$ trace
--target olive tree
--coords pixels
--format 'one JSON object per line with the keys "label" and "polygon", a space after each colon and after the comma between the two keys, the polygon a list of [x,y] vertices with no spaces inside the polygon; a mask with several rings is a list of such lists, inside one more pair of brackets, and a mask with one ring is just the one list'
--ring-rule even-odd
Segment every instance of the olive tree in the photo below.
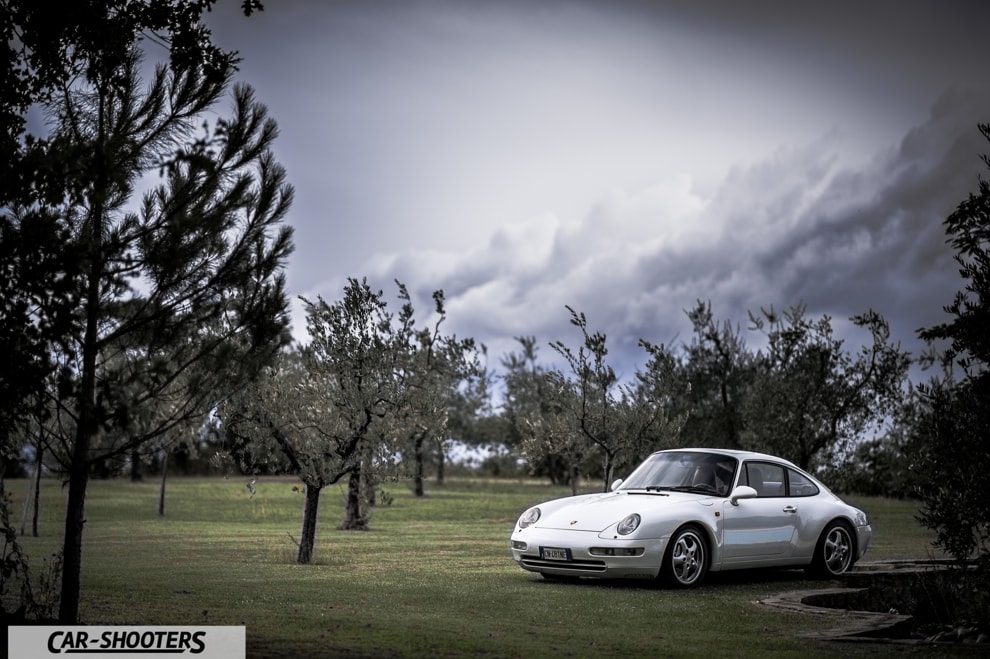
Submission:
{"label": "olive tree", "polygon": [[[426,451],[429,446],[437,446],[439,459],[443,460],[444,442],[447,436],[449,419],[453,407],[459,399],[458,391],[463,384],[482,375],[474,339],[462,339],[441,333],[441,327],[446,319],[443,290],[433,292],[434,310],[434,324],[416,328],[408,324],[404,350],[402,405],[399,409],[394,427],[397,451],[411,456],[414,496],[421,497],[425,495],[424,486]],[[400,298],[404,303],[404,317],[412,318],[413,312],[409,294],[405,286],[399,284]]]}
{"label": "olive tree", "polygon": [[674,447],[680,442],[688,414],[683,402],[691,387],[685,380],[684,368],[673,351],[667,346],[642,339],[638,342],[649,357],[645,365],[637,370],[635,383],[627,386],[626,400],[632,402],[632,411],[628,416],[632,425],[626,434],[630,441],[629,453],[632,460],[628,466],[634,466],[649,454],[655,451]]}
{"label": "olive tree", "polygon": [[385,439],[395,435],[388,425],[403,402],[406,337],[413,322],[411,307],[405,307],[397,320],[388,310],[383,292],[373,290],[366,281],[350,278],[341,299],[331,304],[321,298],[305,302],[309,343],[294,352],[287,352],[248,388],[222,405],[220,415],[226,432],[238,439],[247,466],[274,465],[298,476],[306,488],[297,560],[304,565],[313,561],[321,492],[328,486],[344,481],[348,485],[342,528],[357,529],[367,526],[360,495],[361,470],[370,462],[381,467],[391,464],[395,453]]}
{"label": "olive tree", "polygon": [[668,421],[664,400],[655,395],[663,391],[664,387],[638,387],[632,383],[620,383],[614,369],[606,360],[608,353],[606,335],[599,332],[589,332],[586,315],[566,306],[571,315],[570,323],[581,331],[582,341],[576,352],[559,339],[550,346],[561,355],[567,363],[570,373],[557,375],[561,384],[554,389],[559,395],[557,399],[568,434],[577,442],[585,442],[601,459],[603,491],[607,491],[614,478],[615,469],[623,458],[640,451],[646,439],[653,433],[665,434]]}
{"label": "olive tree", "polygon": [[566,473],[565,481],[570,485],[572,494],[578,494],[580,471],[588,455],[594,452],[594,448],[587,436],[575,428],[575,419],[571,411],[579,408],[576,385],[559,370],[552,369],[539,376],[542,381],[540,388],[543,397],[539,406],[531,410],[521,419],[520,438],[520,450],[530,463],[531,467],[543,466],[550,469],[551,476],[555,475],[558,468]]}
{"label": "olive tree", "polygon": [[676,409],[686,415],[681,437],[688,445],[721,447],[740,449],[743,426],[741,405],[752,373],[752,355],[748,350],[739,328],[728,321],[717,322],[713,314],[710,302],[698,301],[695,306],[685,312],[692,325],[693,333],[690,343],[684,346],[683,361],[677,370],[677,375],[683,380],[673,400]]}
{"label": "olive tree", "polygon": [[752,384],[748,387],[743,412],[746,430],[743,445],[748,448],[768,451],[789,459],[805,469],[832,463],[842,458],[869,427],[879,428],[901,401],[910,358],[890,336],[889,326],[882,316],[871,310],[850,319],[854,326],[869,331],[870,339],[855,356],[846,350],[842,340],[835,336],[830,317],[825,316],[815,321],[806,316],[806,305],[798,304],[779,314],[772,309],[750,314],[751,328],[763,332],[767,341],[767,349],[757,354]]}
{"label": "olive tree", "polygon": [[538,362],[539,345],[534,335],[514,338],[520,345],[519,351],[505,354],[501,357],[503,392],[500,414],[490,418],[486,428],[493,448],[505,446],[508,451],[520,454],[527,459],[532,472],[547,475],[554,484],[569,482],[575,487],[572,476],[584,455],[581,450],[565,451],[564,446],[569,439],[549,427],[557,424],[553,417],[561,412],[557,399],[567,393],[558,389],[562,386],[560,374]]}

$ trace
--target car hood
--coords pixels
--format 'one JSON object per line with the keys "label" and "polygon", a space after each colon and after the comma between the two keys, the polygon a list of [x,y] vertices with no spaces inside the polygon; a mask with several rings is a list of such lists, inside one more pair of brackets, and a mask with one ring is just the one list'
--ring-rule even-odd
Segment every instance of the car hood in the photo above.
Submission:
{"label": "car hood", "polygon": [[637,491],[633,493],[625,492],[617,492],[574,497],[543,515],[535,526],[540,528],[551,529],[601,532],[633,513],[638,513],[643,516],[660,514],[678,507],[701,504],[712,505],[714,498],[687,493],[648,493]]}

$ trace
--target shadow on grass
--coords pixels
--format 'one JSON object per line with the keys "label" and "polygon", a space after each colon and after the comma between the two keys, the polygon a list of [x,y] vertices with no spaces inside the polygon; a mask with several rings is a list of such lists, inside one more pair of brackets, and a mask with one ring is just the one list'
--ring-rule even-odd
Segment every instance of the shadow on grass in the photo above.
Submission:
{"label": "shadow on grass", "polygon": [[666,590],[674,592],[708,591],[729,587],[746,587],[766,585],[776,587],[797,587],[807,583],[809,588],[818,588],[830,582],[807,576],[803,569],[761,568],[721,572],[709,572],[702,584],[691,589],[685,589],[666,585],[661,580],[638,579],[618,579],[574,578],[554,576],[542,577],[534,575],[533,582],[551,585],[567,585],[588,588],[599,588],[639,590]]}

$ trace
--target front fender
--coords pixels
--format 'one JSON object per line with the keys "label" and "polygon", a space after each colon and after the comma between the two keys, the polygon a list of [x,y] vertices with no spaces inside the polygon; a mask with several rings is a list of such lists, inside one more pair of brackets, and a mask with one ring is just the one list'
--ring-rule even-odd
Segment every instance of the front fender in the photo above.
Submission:
{"label": "front fender", "polygon": [[644,529],[644,533],[638,537],[647,537],[659,539],[664,548],[672,535],[679,529],[687,525],[693,525],[701,529],[704,533],[710,549],[711,563],[709,569],[717,571],[721,568],[723,557],[723,533],[721,508],[713,502],[704,501],[698,503],[698,508],[674,519],[669,518],[663,519],[651,520],[648,531]]}

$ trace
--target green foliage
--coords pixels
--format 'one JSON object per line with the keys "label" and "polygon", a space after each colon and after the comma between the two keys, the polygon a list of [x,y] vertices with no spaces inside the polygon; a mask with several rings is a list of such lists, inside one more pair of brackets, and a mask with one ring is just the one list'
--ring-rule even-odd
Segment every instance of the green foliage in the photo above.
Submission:
{"label": "green foliage", "polygon": [[[928,363],[941,365],[941,376],[933,376],[929,383],[919,388],[924,404],[920,426],[923,443],[918,462],[920,473],[924,474],[921,491],[924,506],[920,518],[936,535],[936,544],[962,562],[973,560],[977,569],[967,573],[973,591],[982,596],[982,602],[990,602],[990,502],[985,495],[990,489],[990,365],[990,243],[990,183],[981,178],[978,192],[960,204],[944,223],[948,241],[956,251],[955,257],[965,286],[944,309],[952,320],[918,332],[929,344]],[[990,606],[984,606],[980,622],[983,629],[990,629]],[[990,125],[981,124],[978,129],[990,141]],[[983,156],[983,161],[990,168],[990,158]]]}
{"label": "green foliage", "polygon": [[[560,340],[549,344],[566,362],[567,372],[544,368],[536,361],[535,338],[519,339],[523,351],[504,357],[506,397],[501,418],[511,439],[505,443],[528,458],[534,473],[547,473],[553,482],[576,483],[578,473],[601,474],[606,487],[614,470],[632,468],[649,452],[678,444],[760,450],[786,457],[803,467],[828,472],[840,486],[859,487],[852,477],[855,468],[881,469],[881,462],[891,457],[890,470],[905,470],[906,463],[881,447],[874,456],[863,442],[870,431],[882,432],[890,418],[901,409],[910,356],[891,340],[888,323],[873,310],[849,319],[855,327],[869,331],[870,342],[853,355],[835,335],[831,318],[810,319],[802,303],[779,314],[772,310],[750,315],[751,329],[763,333],[768,347],[755,353],[748,351],[737,327],[716,321],[709,304],[700,302],[686,313],[694,326],[693,340],[679,350],[639,340],[649,358],[632,383],[620,383],[608,361],[606,335],[589,331],[586,316],[568,307],[572,324],[582,332],[582,342],[575,351]],[[860,482],[883,477],[877,470]],[[903,477],[898,487],[911,487]]]}
{"label": "green foliage", "polygon": [[[57,430],[54,455],[68,476],[60,621],[75,623],[81,575],[81,544],[88,471],[205,412],[273,355],[288,325],[282,268],[291,248],[291,229],[280,227],[293,195],[269,149],[277,131],[247,87],[235,89],[235,116],[193,139],[194,122],[227,92],[238,57],[215,46],[200,19],[215,0],[87,0],[69,5],[17,0],[0,2],[0,32],[5,36],[0,69],[0,264],[11,303],[0,306],[0,339],[5,353],[22,350],[24,370],[15,379],[2,378],[1,440],[9,453],[9,418],[24,416],[26,399],[44,394],[36,421]],[[146,36],[167,50],[169,59],[142,90],[138,44]],[[47,135],[25,135],[26,114],[34,105],[50,118]],[[136,432],[142,418],[167,409],[169,417],[149,432]],[[138,210],[135,198],[157,168],[164,181],[146,194]],[[245,14],[261,8],[257,0],[243,0]]]}
{"label": "green foliage", "polygon": [[823,477],[832,489],[841,492],[856,493],[869,496],[918,499],[926,477],[918,468],[918,459],[920,451],[920,413],[923,403],[916,391],[912,390],[907,393],[903,402],[888,420],[883,432],[875,437],[858,443],[846,460],[827,467],[821,472]]}
{"label": "green foliage", "polygon": [[[403,323],[403,332],[398,338],[401,377],[400,404],[391,427],[393,451],[413,458],[405,460],[404,472],[413,476],[417,496],[425,496],[424,482],[427,452],[434,448],[441,462],[445,453],[452,415],[462,431],[487,403],[482,397],[487,395],[488,377],[473,338],[462,339],[442,333],[441,328],[446,319],[443,290],[433,292],[434,307],[433,322],[417,328],[412,323]],[[405,286],[397,282],[403,304],[403,316],[412,319],[414,312],[409,294]]]}
{"label": "green foliage", "polygon": [[534,336],[514,337],[520,345],[520,352],[505,354],[501,359],[501,365],[503,369],[502,379],[504,388],[502,415],[505,422],[504,437],[501,442],[511,447],[519,446],[526,434],[526,419],[535,416],[547,403],[545,391],[547,370],[538,362],[539,345]]}
{"label": "green foliage", "polygon": [[[669,421],[663,397],[665,383],[645,384],[641,374],[638,383],[621,383],[608,360],[607,336],[600,332],[590,332],[586,316],[566,306],[571,316],[570,323],[581,331],[581,342],[576,351],[562,341],[551,342],[551,346],[566,362],[569,372],[551,370],[541,374],[535,370],[533,381],[540,396],[525,418],[524,453],[531,459],[561,461],[567,470],[573,492],[577,490],[579,470],[589,461],[597,462],[592,473],[601,473],[603,491],[607,491],[615,476],[617,468],[631,468],[640,456],[656,448],[677,431],[677,423]],[[535,353],[526,355],[529,362]]]}
{"label": "green foliage", "polygon": [[[26,132],[28,112],[33,106],[51,112],[59,99],[86,87],[127,89],[134,50],[143,38],[166,48],[175,70],[217,81],[225,80],[237,61],[236,53],[223,50],[211,43],[210,33],[199,20],[216,0],[178,1],[81,0],[69,4],[35,0],[1,0],[0,5],[0,182],[0,342],[6,358],[0,373],[0,427],[5,451],[11,426],[30,412],[47,381],[62,367],[56,354],[71,356],[70,337],[80,332],[79,286],[86,253],[72,235],[85,214],[66,214],[60,208],[68,202],[78,202],[86,187],[86,177],[106,168],[92,166],[108,155],[102,148],[95,147],[84,132],[33,134]],[[242,9],[246,15],[262,8],[258,0],[243,0]],[[118,171],[109,178],[126,179],[135,173]]]}
{"label": "green foliage", "polygon": [[[55,352],[67,349],[65,337],[78,328],[76,312],[78,301],[79,253],[70,240],[70,230],[64,218],[48,210],[37,209],[9,215],[0,212],[0,343],[6,356],[0,371],[0,427],[9,430],[37,408],[37,399],[43,395],[45,381],[56,367]],[[0,450],[14,451],[13,447],[2,441]]]}
{"label": "green foliage", "polygon": [[[61,170],[62,195],[44,195],[10,213],[22,236],[36,219],[51,216],[61,220],[66,244],[47,245],[54,253],[65,249],[77,259],[78,275],[72,278],[76,320],[60,338],[57,378],[47,380],[45,410],[52,410],[52,454],[69,480],[65,538],[65,568],[60,619],[74,621],[81,565],[80,541],[84,520],[83,505],[89,470],[115,459],[207,412],[269,360],[284,339],[289,318],[282,269],[292,248],[291,229],[282,224],[292,200],[292,189],[270,151],[277,127],[245,85],[233,89],[233,117],[219,119],[212,130],[204,124],[204,136],[195,137],[195,121],[227,94],[233,69],[206,74],[199,66],[159,67],[145,88],[137,51],[130,50],[86,70],[86,76],[70,81],[44,105],[52,119],[51,138],[37,149]],[[144,194],[140,208],[134,208],[139,187],[148,187],[156,170],[162,181]]]}
{"label": "green foliage", "polygon": [[[26,620],[43,621],[52,621],[58,609],[62,561],[61,552],[57,551],[41,561],[43,566],[37,576],[33,578],[28,555],[23,551],[10,517],[11,499],[0,484],[0,534],[2,541],[0,548],[0,624],[17,624]],[[13,610],[8,610],[8,606],[13,606]]]}
{"label": "green foliage", "polygon": [[987,379],[949,385],[935,382],[925,388],[927,410],[921,421],[921,432],[926,441],[918,461],[925,476],[920,488],[924,504],[920,520],[935,531],[937,545],[958,559],[979,558],[990,562],[990,501],[986,495],[990,487],[987,456],[988,446],[986,402],[990,399],[990,390],[983,386]]}
{"label": "green foliage", "polygon": [[474,341],[443,335],[439,329],[445,317],[442,291],[434,294],[436,320],[432,326],[417,328],[414,309],[404,286],[398,284],[402,308],[397,316],[390,312],[382,291],[372,290],[366,281],[349,280],[341,299],[331,304],[321,299],[305,302],[310,343],[296,351],[287,351],[249,387],[229,398],[219,410],[224,429],[235,441],[248,469],[277,465],[278,471],[295,475],[305,483],[307,495],[298,561],[305,564],[313,560],[319,491],[342,480],[348,484],[343,526],[354,529],[368,527],[365,501],[374,494],[368,491],[376,480],[397,477],[396,455],[403,454],[411,464],[427,438],[445,440],[448,410],[459,382],[476,372],[470,358],[474,350]]}
{"label": "green foliage", "polygon": [[868,330],[872,340],[855,356],[844,350],[842,340],[835,338],[830,316],[814,321],[806,316],[806,305],[800,304],[779,313],[762,309],[760,315],[750,313],[752,328],[765,334],[768,346],[755,357],[754,383],[746,390],[743,412],[746,426],[745,446],[790,459],[805,470],[838,462],[870,428],[879,428],[900,402],[910,360],[897,343],[891,342],[888,323],[874,310],[851,318],[854,326]]}
{"label": "green foliage", "polygon": [[[34,104],[48,102],[77,79],[93,84],[127,84],[122,65],[144,38],[167,48],[173,69],[193,70],[206,77],[222,80],[238,60],[236,52],[222,50],[211,41],[211,34],[201,21],[203,13],[209,11],[217,0],[81,0],[68,4],[43,0],[1,0],[0,5],[0,76],[0,206],[62,198],[64,182],[57,161],[52,161],[46,140],[24,134],[27,110]],[[242,0],[242,11],[247,15],[262,9],[260,0]]]}
{"label": "green foliage", "polygon": [[[568,440],[558,429],[557,418],[562,410],[556,400],[565,392],[555,392],[554,375],[538,362],[539,344],[534,336],[515,337],[520,347],[519,352],[506,354],[501,359],[504,392],[501,413],[482,427],[488,437],[490,448],[496,451],[505,446],[512,454],[526,456],[533,474],[548,477],[553,484],[570,484],[575,487],[572,466],[581,462],[580,446]],[[536,425],[543,427],[534,431]]]}
{"label": "green foliage", "polygon": [[[636,384],[628,389],[626,399],[634,401],[639,411],[632,419],[645,419],[647,423],[633,446],[625,467],[629,471],[640,463],[646,456],[654,451],[683,445],[682,432],[691,412],[689,407],[683,405],[684,396],[691,393],[690,382],[685,382],[683,371],[675,353],[667,346],[654,344],[641,339],[639,345],[650,355],[644,368],[636,371]],[[695,446],[705,444],[699,441]]]}
{"label": "green foliage", "polygon": [[982,632],[990,631],[990,503],[986,494],[990,485],[988,446],[987,402],[990,398],[989,378],[984,377],[951,384],[934,381],[924,388],[926,406],[921,425],[921,433],[926,442],[918,458],[918,464],[924,475],[920,488],[923,505],[917,519],[935,533],[934,544],[957,560],[965,587],[965,595],[973,604],[975,620],[956,620],[955,623],[975,623]]}
{"label": "green foliage", "polygon": [[[944,222],[947,240],[956,252],[954,258],[959,266],[959,273],[965,283],[944,310],[952,317],[950,321],[919,331],[919,337],[931,342],[949,342],[943,349],[944,363],[952,363],[961,368],[967,378],[974,379],[985,377],[990,364],[990,302],[990,182],[980,177],[977,194],[972,194],[955,209]],[[979,129],[985,139],[990,140],[990,124],[980,124]],[[984,155],[981,160],[990,168],[990,156]]]}
{"label": "green foliage", "polygon": [[[918,464],[927,477],[922,492],[925,508],[922,520],[935,530],[938,544],[961,559],[977,556],[983,561],[990,561],[990,504],[984,495],[990,488],[990,388],[990,339],[986,330],[990,323],[990,184],[981,178],[978,194],[971,194],[945,221],[945,229],[965,284],[944,311],[953,317],[951,321],[918,332],[931,345],[930,362],[942,364],[942,378],[933,377],[930,383],[920,388],[925,404],[921,427],[925,445]],[[990,125],[980,125],[981,133],[990,141]],[[990,158],[984,157],[984,162],[990,167]]]}
{"label": "green foliage", "polygon": [[728,321],[716,322],[710,303],[699,300],[694,308],[685,312],[693,327],[692,341],[684,347],[683,362],[674,375],[686,381],[680,388],[681,395],[673,397],[672,401],[686,418],[680,436],[684,445],[732,448],[742,448],[741,434],[744,428],[741,405],[745,391],[752,381],[754,356],[748,351],[738,326],[734,326]]}
{"label": "green foliage", "polygon": [[247,388],[228,399],[220,409],[220,417],[226,433],[238,443],[240,455],[250,470],[258,465],[282,464],[305,484],[302,530],[297,561],[308,564],[313,558],[321,490],[346,478],[351,484],[346,509],[352,523],[365,526],[358,491],[363,464],[376,454],[388,462],[390,455],[376,439],[381,438],[386,416],[398,407],[398,360],[396,330],[381,291],[373,291],[365,282],[350,279],[341,300],[331,305],[320,298],[315,302],[305,300],[310,344],[298,350],[285,352]]}
{"label": "green foliage", "polygon": [[[292,200],[292,189],[269,151],[278,130],[246,86],[234,89],[233,117],[221,118],[209,139],[194,139],[193,119],[218,101],[227,90],[228,78],[208,82],[193,73],[158,69],[147,89],[141,90],[136,53],[125,62],[119,86],[108,89],[70,89],[53,108],[57,119],[53,140],[74,140],[86,145],[89,155],[77,165],[76,190],[66,203],[47,209],[67,219],[73,228],[67,240],[82,251],[84,267],[76,291],[85,325],[75,325],[60,356],[64,373],[50,397],[56,407],[54,428],[62,430],[62,450],[54,453],[66,471],[82,468],[77,459],[92,463],[121,455],[193,417],[201,420],[207,411],[269,358],[283,340],[288,320],[282,268],[292,247],[290,227],[280,226]],[[138,213],[127,208],[137,194],[137,180],[164,164],[163,181],[146,192]],[[75,455],[75,444],[84,443],[83,456]]]}

